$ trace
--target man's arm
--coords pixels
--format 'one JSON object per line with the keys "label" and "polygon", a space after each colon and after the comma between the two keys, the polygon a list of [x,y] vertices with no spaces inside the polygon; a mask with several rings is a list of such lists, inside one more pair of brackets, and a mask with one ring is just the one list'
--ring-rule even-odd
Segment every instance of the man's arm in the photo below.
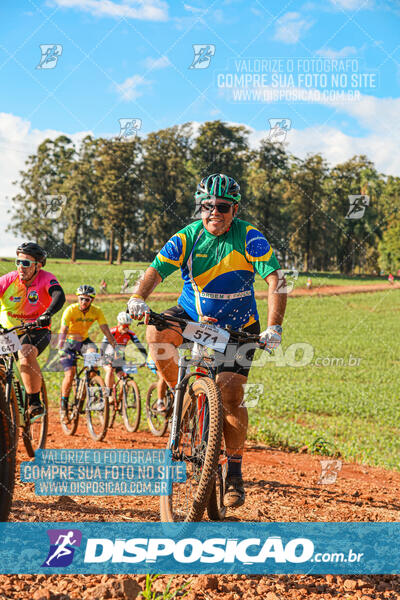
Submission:
{"label": "man's arm", "polygon": [[145,348],[140,341],[136,335],[132,335],[131,337],[131,341],[135,344],[138,349],[142,354],[143,355],[145,360],[147,360],[147,352]]}
{"label": "man's arm", "polygon": [[158,284],[162,281],[162,277],[155,268],[150,266],[145,272],[143,277],[139,280],[134,289],[134,292],[128,302],[128,311],[133,319],[139,319],[139,320],[145,316],[145,323],[147,318],[146,316],[149,312],[149,308],[145,301]]}
{"label": "man's arm", "polygon": [[68,326],[66,325],[61,325],[58,338],[57,348],[60,349],[63,347],[68,331]]}
{"label": "man's arm", "polygon": [[52,299],[51,303],[45,311],[47,315],[52,316],[58,312],[63,306],[66,300],[64,291],[60,285],[54,285],[49,288],[49,294]]}
{"label": "man's arm", "polygon": [[131,297],[134,298],[141,298],[145,301],[152,292],[161,282],[162,278],[158,272],[155,268],[150,266],[147,269],[141,279],[139,279],[135,286],[134,291]]}
{"label": "man's arm", "polygon": [[282,271],[279,269],[269,274],[265,279],[268,285],[268,326],[275,325],[280,325],[282,324],[285,312],[287,300],[287,292],[282,290],[286,289],[286,285]]}
{"label": "man's arm", "polygon": [[115,339],[111,333],[111,332],[108,325],[107,324],[103,324],[99,326],[101,327],[100,328],[104,334],[108,341],[111,346],[115,349],[117,344]]}

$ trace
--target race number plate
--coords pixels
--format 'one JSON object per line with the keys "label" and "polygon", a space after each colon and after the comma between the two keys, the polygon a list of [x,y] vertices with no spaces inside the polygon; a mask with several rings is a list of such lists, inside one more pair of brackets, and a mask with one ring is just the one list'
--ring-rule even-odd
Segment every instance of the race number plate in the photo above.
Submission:
{"label": "race number plate", "polygon": [[224,352],[225,349],[229,340],[230,334],[223,329],[214,325],[206,323],[201,323],[189,322],[186,326],[183,332],[183,337],[192,341],[213,349],[218,352]]}
{"label": "race number plate", "polygon": [[138,370],[136,365],[127,363],[128,364],[124,364],[122,368],[125,373],[129,374],[133,374],[137,373]]}
{"label": "race number plate", "polygon": [[92,352],[88,352],[84,354],[84,366],[91,367],[93,367],[97,365],[100,361],[101,355],[98,353]]}
{"label": "race number plate", "polygon": [[20,341],[18,337],[13,331],[9,333],[0,335],[0,354],[9,354],[17,351],[22,348]]}

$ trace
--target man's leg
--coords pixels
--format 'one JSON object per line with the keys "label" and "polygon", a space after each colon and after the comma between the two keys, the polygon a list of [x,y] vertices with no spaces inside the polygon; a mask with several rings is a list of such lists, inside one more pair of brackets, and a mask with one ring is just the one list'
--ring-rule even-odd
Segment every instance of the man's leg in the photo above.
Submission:
{"label": "man's leg", "polygon": [[105,382],[108,396],[111,397],[112,395],[112,390],[115,382],[114,377],[114,370],[112,366],[113,365],[104,365],[105,375]]}
{"label": "man's leg", "polygon": [[217,375],[217,380],[221,393],[224,410],[224,435],[226,452],[228,459],[228,469],[226,487],[226,492],[224,498],[224,505],[231,507],[239,507],[244,503],[245,495],[242,477],[242,461],[244,446],[247,434],[248,420],[247,408],[241,406],[244,395],[244,385],[247,381],[247,377],[241,374],[224,371]]}
{"label": "man's leg", "polygon": [[64,376],[63,381],[61,387],[60,410],[61,419],[67,419],[67,414],[68,400],[71,389],[73,382],[76,370],[76,366],[64,366]]}
{"label": "man's leg", "polygon": [[165,398],[167,390],[167,384],[161,375],[158,376],[157,387],[157,407],[158,411],[162,412],[166,407],[165,402]]}
{"label": "man's leg", "polygon": [[30,344],[23,344],[21,349],[18,353],[20,364],[20,369],[22,380],[28,396],[29,412],[31,417],[40,415],[43,411],[43,407],[40,401],[40,391],[42,383],[42,377],[39,365],[37,361],[38,349],[34,346]]}
{"label": "man's leg", "polygon": [[149,347],[150,354],[163,378],[172,389],[176,385],[178,376],[178,353],[177,348],[182,344],[183,338],[178,332],[168,329],[159,332],[154,326],[147,326],[146,337]]}

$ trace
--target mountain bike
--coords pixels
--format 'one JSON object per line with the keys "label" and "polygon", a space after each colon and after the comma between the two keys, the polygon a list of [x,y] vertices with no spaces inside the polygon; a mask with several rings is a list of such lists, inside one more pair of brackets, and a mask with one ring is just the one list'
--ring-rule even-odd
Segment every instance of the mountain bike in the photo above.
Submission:
{"label": "mountain bike", "polygon": [[119,381],[113,386],[112,395],[110,422],[109,427],[112,428],[117,414],[122,415],[125,428],[129,432],[136,432],[139,426],[141,415],[141,401],[139,389],[132,375],[137,373],[138,366],[133,364],[125,364],[121,374],[117,373]]}
{"label": "mountain bike", "polygon": [[76,371],[72,387],[73,397],[68,399],[66,410],[60,413],[61,426],[64,432],[70,436],[74,435],[77,429],[80,415],[86,413],[86,420],[89,433],[93,440],[100,441],[104,439],[107,431],[109,420],[109,405],[104,382],[100,375],[96,366],[100,359],[100,354],[93,352],[89,352],[84,355],[76,352],[76,360],[84,360],[84,364],[79,369],[76,365]]}
{"label": "mountain bike", "polygon": [[15,433],[14,429],[15,425],[11,417],[10,408],[6,400],[5,391],[5,387],[0,384],[0,522],[7,521],[11,505],[15,480],[15,468],[16,452]]}
{"label": "mountain bike", "polygon": [[157,383],[155,382],[148,387],[145,406],[148,425],[151,432],[155,436],[160,437],[164,435],[168,427],[169,421],[172,416],[173,408],[174,394],[172,389],[168,387],[163,398],[164,404],[164,410],[162,411],[158,410],[157,404],[158,400],[157,387]]}
{"label": "mountain bike", "polygon": [[[207,323],[199,323],[168,315],[163,315],[149,311],[148,324],[153,325],[160,330],[168,328],[177,330],[184,339],[193,342],[189,358],[180,353],[178,368],[178,382],[174,389],[174,396],[171,431],[166,449],[172,452],[172,461],[184,461],[186,465],[186,481],[182,483],[170,483],[169,494],[160,497],[160,509],[161,521],[180,521],[191,522],[200,520],[206,508],[210,519],[219,520],[225,518],[226,508],[223,504],[227,461],[222,443],[223,425],[223,409],[220,390],[216,382],[217,360],[215,353],[210,355],[207,348],[223,354],[229,341],[236,343],[245,341],[257,344],[261,348],[265,347],[259,343],[259,336],[240,331],[234,331],[228,327],[223,328]],[[184,326],[183,332],[179,325]]]}
{"label": "mountain bike", "polygon": [[0,385],[3,381],[6,401],[8,405],[13,425],[12,429],[16,447],[18,439],[18,429],[21,429],[23,443],[29,457],[35,457],[35,450],[45,447],[48,427],[48,406],[46,386],[43,377],[40,392],[40,400],[44,408],[43,414],[32,417],[29,416],[28,399],[16,361],[15,353],[21,348],[21,344],[15,332],[19,331],[23,332],[38,327],[34,324],[25,324],[8,329],[0,327]]}

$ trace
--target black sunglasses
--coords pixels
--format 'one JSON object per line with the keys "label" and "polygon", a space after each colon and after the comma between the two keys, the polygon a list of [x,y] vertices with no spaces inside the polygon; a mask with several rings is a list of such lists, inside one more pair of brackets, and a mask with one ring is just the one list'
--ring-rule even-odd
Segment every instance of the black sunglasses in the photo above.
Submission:
{"label": "black sunglasses", "polygon": [[206,202],[205,202],[201,204],[201,210],[208,212],[212,212],[214,208],[219,212],[222,214],[228,214],[230,210],[233,205],[232,204],[222,203],[218,204]]}

